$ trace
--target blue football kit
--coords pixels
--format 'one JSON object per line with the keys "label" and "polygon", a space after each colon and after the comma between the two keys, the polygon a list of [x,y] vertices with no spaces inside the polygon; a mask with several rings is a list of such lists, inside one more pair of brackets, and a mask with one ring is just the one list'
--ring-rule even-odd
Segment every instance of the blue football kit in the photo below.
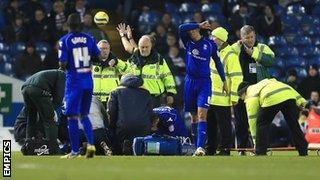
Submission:
{"label": "blue football kit", "polygon": [[[211,57],[213,57],[217,70],[220,76],[222,81],[225,81],[224,69],[217,52],[217,47],[214,41],[206,37],[201,37],[201,39],[197,41],[193,41],[190,37],[188,33],[192,30],[198,29],[200,28],[199,24],[195,23],[187,23],[179,26],[179,35],[184,45],[186,52],[186,73],[184,95],[184,108],[186,112],[197,112],[199,107],[204,108],[209,108],[209,104],[212,92],[211,91],[210,64]],[[198,122],[192,122],[192,127],[191,131],[197,148],[203,148],[205,144],[207,124],[205,119],[198,119]]]}
{"label": "blue football kit", "polygon": [[154,112],[159,119],[159,121],[157,127],[157,133],[160,134],[165,135],[169,135],[174,137],[178,136],[187,137],[186,128],[184,123],[179,113],[176,109],[166,106],[161,106],[163,107],[158,107],[153,109],[153,114]]}
{"label": "blue football kit", "polygon": [[100,53],[95,41],[91,36],[85,33],[77,33],[73,32],[66,35],[61,38],[59,42],[59,58],[60,62],[67,63],[66,70],[66,86],[65,93],[66,111],[66,115],[88,115],[90,107],[93,88],[93,82],[91,72],[91,57],[98,57]]}
{"label": "blue football kit", "polygon": [[92,59],[98,57],[100,54],[100,50],[99,50],[93,37],[85,33],[79,32],[71,32],[63,36],[59,41],[59,50],[58,54],[60,63],[66,63],[66,74],[65,99],[66,106],[65,113],[68,117],[68,129],[71,146],[71,154],[79,154],[79,135],[78,116],[79,116],[85,132],[87,139],[89,145],[93,145],[93,134],[92,125],[88,117],[89,112],[90,108],[93,91],[93,81],[91,71],[91,63]]}

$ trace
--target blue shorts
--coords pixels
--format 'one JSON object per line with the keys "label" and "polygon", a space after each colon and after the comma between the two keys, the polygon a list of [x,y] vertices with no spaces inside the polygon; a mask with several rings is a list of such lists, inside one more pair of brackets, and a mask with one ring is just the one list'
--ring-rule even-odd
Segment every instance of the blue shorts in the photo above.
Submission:
{"label": "blue shorts", "polygon": [[93,91],[92,89],[84,89],[78,88],[80,89],[70,88],[71,89],[66,88],[65,95],[66,110],[65,113],[68,116],[76,116],[80,115],[84,116],[89,114],[91,103]]}
{"label": "blue shorts", "polygon": [[198,108],[199,107],[204,108],[208,108],[209,106],[210,98],[212,93],[211,92],[211,79],[191,79],[186,77],[185,83],[184,96],[184,108],[186,112],[196,112]]}

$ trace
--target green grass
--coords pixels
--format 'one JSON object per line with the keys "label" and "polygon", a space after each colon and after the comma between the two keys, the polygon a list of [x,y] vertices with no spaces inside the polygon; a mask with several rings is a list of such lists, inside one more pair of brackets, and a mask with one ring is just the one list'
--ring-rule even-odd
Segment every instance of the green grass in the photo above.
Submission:
{"label": "green grass", "polygon": [[300,179],[319,179],[320,173],[320,158],[315,152],[311,152],[309,157],[298,157],[296,152],[275,152],[273,156],[259,157],[249,157],[251,156],[242,157],[235,155],[228,157],[182,157],[160,157],[152,156],[146,157],[122,156],[106,157],[102,156],[91,159],[60,159],[59,156],[35,157],[26,157],[15,151],[12,155],[12,179],[34,180],[35,179],[47,180],[52,179],[66,180],[73,179],[79,180],[86,179],[108,179],[106,180],[114,179],[119,180],[126,179],[135,180],[182,179],[187,180],[196,179],[200,180],[205,179],[215,180],[234,179],[253,179],[257,180],[264,179],[272,180],[277,179],[287,180]]}

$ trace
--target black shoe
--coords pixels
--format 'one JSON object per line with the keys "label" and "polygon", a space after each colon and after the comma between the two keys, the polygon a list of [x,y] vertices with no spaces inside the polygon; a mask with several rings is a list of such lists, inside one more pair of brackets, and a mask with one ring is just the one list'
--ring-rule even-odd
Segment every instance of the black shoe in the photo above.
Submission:
{"label": "black shoe", "polygon": [[122,148],[122,151],[124,155],[132,155],[133,153],[132,142],[129,140],[124,140]]}
{"label": "black shoe", "polygon": [[299,156],[308,156],[308,149],[301,149],[303,150],[298,150],[299,154]]}

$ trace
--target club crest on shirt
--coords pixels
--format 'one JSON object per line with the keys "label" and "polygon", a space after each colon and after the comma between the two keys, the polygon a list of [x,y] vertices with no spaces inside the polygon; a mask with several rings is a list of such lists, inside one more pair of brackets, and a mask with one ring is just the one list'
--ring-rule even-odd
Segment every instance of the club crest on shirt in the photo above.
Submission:
{"label": "club crest on shirt", "polygon": [[205,44],[204,43],[203,49],[206,50],[208,49],[208,46]]}
{"label": "club crest on shirt", "polygon": [[195,49],[193,49],[192,52],[193,55],[199,55],[199,50]]}

